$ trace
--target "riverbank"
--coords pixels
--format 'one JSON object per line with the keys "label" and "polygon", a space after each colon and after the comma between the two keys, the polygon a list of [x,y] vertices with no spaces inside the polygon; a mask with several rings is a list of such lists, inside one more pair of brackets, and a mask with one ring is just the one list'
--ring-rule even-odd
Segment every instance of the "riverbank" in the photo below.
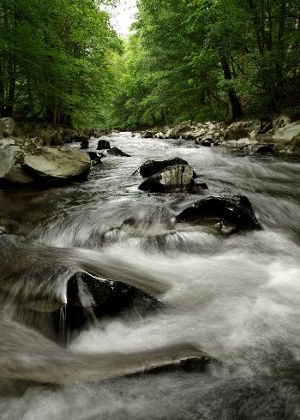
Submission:
{"label": "riverbank", "polygon": [[[283,115],[269,119],[243,120],[228,124],[221,122],[210,121],[203,123],[195,123],[191,121],[186,121],[171,127],[155,128],[141,132],[142,137],[146,138],[169,139],[179,139],[193,141],[197,144],[208,147],[214,146],[234,148],[242,150],[246,153],[278,154],[287,154],[300,155],[300,121],[297,115],[293,118]],[[263,149],[259,149],[255,146],[267,146]]]}

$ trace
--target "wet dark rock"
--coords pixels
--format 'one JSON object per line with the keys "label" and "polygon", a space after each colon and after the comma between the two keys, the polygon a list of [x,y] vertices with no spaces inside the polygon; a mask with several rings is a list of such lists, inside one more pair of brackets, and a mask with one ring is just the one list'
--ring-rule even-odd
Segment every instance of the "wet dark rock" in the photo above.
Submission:
{"label": "wet dark rock", "polygon": [[251,149],[250,150],[250,155],[259,155],[263,156],[268,155],[275,155],[276,153],[274,149],[273,145],[263,145],[255,147]]}
{"label": "wet dark rock", "polygon": [[104,154],[102,153],[92,152],[88,152],[88,156],[89,155],[92,162],[93,167],[94,166],[98,165],[102,163],[101,160],[104,156]]}
{"label": "wet dark rock", "polygon": [[67,304],[64,309],[65,313],[65,330],[63,331],[59,323],[59,312],[53,314],[55,328],[59,335],[71,334],[77,330],[80,331],[87,325],[92,323],[97,319],[108,317],[116,316],[122,313],[126,313],[130,316],[140,316],[151,312],[163,309],[163,304],[145,292],[121,282],[104,280],[83,272],[78,272],[69,279],[67,287]]}
{"label": "wet dark rock", "polygon": [[176,192],[190,191],[192,189],[194,182],[193,180],[194,174],[193,168],[187,164],[176,164],[178,165],[169,166],[157,173],[151,176],[144,181],[139,187],[139,189],[144,191],[157,193]]}
{"label": "wet dark rock", "polygon": [[269,119],[262,119],[261,122],[261,126],[259,131],[258,134],[264,134],[272,130],[273,126],[273,121]]}
{"label": "wet dark rock", "polygon": [[210,147],[212,144],[213,143],[212,140],[208,139],[202,139],[204,140],[200,140],[199,143],[201,146]]}
{"label": "wet dark rock", "polygon": [[186,160],[176,157],[174,158],[160,161],[150,160],[147,161],[141,165],[140,169],[140,173],[142,177],[146,178],[151,176],[159,172],[168,167],[181,164],[182,165],[188,165],[188,163]]}
{"label": "wet dark rock", "polygon": [[130,157],[130,155],[124,152],[120,149],[116,147],[114,147],[112,148],[108,150],[107,149],[107,153],[114,156],[125,157]]}
{"label": "wet dark rock", "polygon": [[224,196],[216,197],[212,196],[204,198],[183,210],[176,218],[176,222],[184,222],[198,224],[209,224],[211,223],[218,224],[221,233],[234,233],[240,231],[248,231],[262,229],[257,219],[250,202],[247,197],[238,195],[228,197]]}
{"label": "wet dark rock", "polygon": [[108,140],[100,140],[98,141],[97,150],[104,150],[109,149],[111,148],[110,143]]}
{"label": "wet dark rock", "polygon": [[80,148],[84,150],[89,148],[89,141],[87,139],[83,139],[85,140],[82,140],[80,147]]}

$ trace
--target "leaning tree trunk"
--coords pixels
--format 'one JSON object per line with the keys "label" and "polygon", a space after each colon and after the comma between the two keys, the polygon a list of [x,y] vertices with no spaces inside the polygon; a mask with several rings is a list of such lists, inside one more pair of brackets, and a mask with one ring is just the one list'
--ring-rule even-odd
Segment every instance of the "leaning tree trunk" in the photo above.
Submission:
{"label": "leaning tree trunk", "polygon": [[[228,94],[231,106],[232,112],[232,119],[235,120],[241,118],[243,115],[243,111],[239,96],[237,94],[233,88],[229,88],[228,90]],[[220,59],[224,76],[225,80],[229,80],[228,81],[232,80],[232,75],[229,64],[228,59],[225,55],[222,55]]]}

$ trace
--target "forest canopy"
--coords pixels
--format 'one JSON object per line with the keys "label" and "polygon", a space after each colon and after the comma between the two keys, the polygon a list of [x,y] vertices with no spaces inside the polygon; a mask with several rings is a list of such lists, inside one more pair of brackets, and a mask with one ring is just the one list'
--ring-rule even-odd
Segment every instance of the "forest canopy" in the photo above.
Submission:
{"label": "forest canopy", "polygon": [[0,116],[18,116],[52,121],[54,125],[65,124],[89,125],[103,123],[107,99],[111,94],[114,77],[111,61],[111,55],[120,49],[120,41],[110,24],[109,16],[103,7],[103,1],[92,0],[0,0]]}
{"label": "forest canopy", "polygon": [[295,108],[299,102],[300,26],[300,3],[296,0],[139,0],[137,16],[128,39],[121,40],[111,26],[107,4],[118,3],[113,1],[94,0],[0,0],[0,116],[12,116],[19,118],[47,120],[54,125],[73,125],[83,127],[107,127],[132,128],[172,123],[189,119],[200,121],[209,119],[226,120],[241,118],[245,114],[279,112],[288,108]]}
{"label": "forest canopy", "polygon": [[128,127],[158,124],[167,124],[171,122],[192,119],[200,121],[211,119],[237,119],[248,113],[280,112],[299,103],[300,39],[300,4],[297,0],[139,0],[137,22],[133,25],[134,32],[129,39],[123,61],[123,76],[115,106],[115,117],[119,124],[127,124]]}

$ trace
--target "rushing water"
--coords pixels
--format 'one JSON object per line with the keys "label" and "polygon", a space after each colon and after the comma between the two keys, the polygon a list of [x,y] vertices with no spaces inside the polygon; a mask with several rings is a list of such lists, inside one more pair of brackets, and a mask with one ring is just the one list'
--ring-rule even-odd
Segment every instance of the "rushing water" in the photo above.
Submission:
{"label": "rushing water", "polygon": [[[0,191],[0,218],[13,232],[28,237],[13,254],[0,248],[3,270],[23,269],[14,290],[32,277],[39,292],[56,294],[54,301],[64,302],[64,281],[60,277],[44,279],[34,273],[35,266],[54,265],[59,261],[116,280],[123,280],[151,292],[167,305],[170,310],[135,319],[118,317],[101,321],[88,330],[83,332],[65,349],[39,333],[13,320],[6,302],[3,307],[0,349],[0,405],[1,419],[259,419],[299,418],[300,414],[300,226],[299,162],[276,158],[239,157],[221,149],[200,147],[186,141],[155,140],[132,138],[130,132],[109,137],[112,144],[131,154],[131,158],[106,157],[103,166],[94,166],[88,181],[50,190]],[[264,230],[225,237],[195,226],[174,226],[173,217],[187,205],[199,199],[198,195],[173,194],[155,195],[139,192],[140,175],[134,172],[146,158],[165,158],[177,156],[186,159],[209,187],[204,195],[245,194],[250,200]],[[189,344],[199,347],[218,361],[204,372],[163,372],[155,374],[100,380],[109,369],[125,373],[129,365],[136,366],[142,363],[141,353],[150,358],[161,357],[160,348]],[[133,217],[139,221],[134,226],[122,226],[124,220]],[[29,243],[41,242],[40,249]],[[96,148],[96,139],[90,150]]]}

